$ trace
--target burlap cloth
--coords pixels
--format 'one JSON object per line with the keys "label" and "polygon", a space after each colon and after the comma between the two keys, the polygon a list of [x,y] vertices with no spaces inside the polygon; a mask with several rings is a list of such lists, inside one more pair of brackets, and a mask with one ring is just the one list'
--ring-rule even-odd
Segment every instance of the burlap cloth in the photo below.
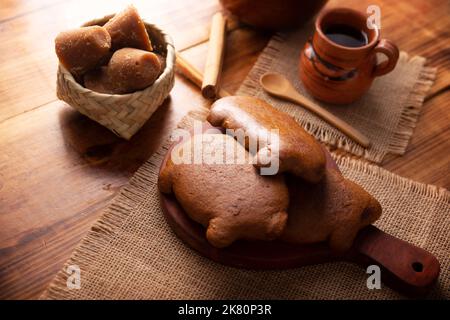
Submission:
{"label": "burlap cloth", "polygon": [[416,123],[426,94],[433,83],[436,72],[435,68],[424,67],[426,59],[418,56],[410,58],[405,52],[401,52],[397,66],[392,72],[384,76],[376,78],[370,90],[359,100],[347,106],[334,106],[315,101],[362,132],[371,140],[371,146],[365,149],[339,131],[311,113],[296,105],[270,96],[264,92],[259,84],[260,76],[269,71],[281,73],[286,76],[300,92],[309,98],[313,99],[305,90],[299,78],[298,71],[300,52],[304,44],[313,33],[313,27],[311,24],[295,32],[287,34],[278,34],[273,37],[259,58],[239,90],[238,94],[254,96],[264,99],[277,108],[290,114],[318,139],[331,145],[344,149],[349,152],[380,164],[387,153],[404,154]]}
{"label": "burlap cloth", "polygon": [[[256,271],[239,269],[223,266],[200,256],[175,236],[165,221],[159,202],[157,184],[159,166],[167,150],[168,142],[144,164],[108,207],[102,216],[95,224],[41,298],[52,299],[267,299],[396,299],[402,296],[383,285],[381,290],[368,290],[366,286],[367,276],[364,269],[349,263],[331,263],[280,271]],[[450,194],[447,190],[411,181],[393,174],[380,168],[355,159],[336,157],[337,162],[344,175],[362,185],[380,201],[383,207],[383,215],[377,226],[387,232],[432,252],[440,261],[442,270],[438,283],[430,294],[431,298],[450,298]],[[81,270],[81,289],[69,289],[66,285],[68,275],[66,269],[68,265],[78,265]],[[193,118],[204,119],[204,111],[186,117],[180,125],[185,128],[190,126]]]}

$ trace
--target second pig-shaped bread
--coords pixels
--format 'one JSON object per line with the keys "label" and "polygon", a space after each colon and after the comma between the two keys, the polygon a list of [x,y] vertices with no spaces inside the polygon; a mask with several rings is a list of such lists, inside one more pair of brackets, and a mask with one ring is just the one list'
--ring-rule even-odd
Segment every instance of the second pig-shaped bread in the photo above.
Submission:
{"label": "second pig-shaped bread", "polygon": [[[219,126],[228,129],[243,129],[247,137],[246,144],[247,149],[251,141],[259,141],[256,166],[263,167],[274,160],[279,161],[279,171],[292,173],[311,182],[317,183],[323,176],[325,164],[325,156],[320,144],[309,134],[290,116],[276,109],[267,103],[257,98],[240,96],[230,96],[218,100],[212,105],[208,120],[213,126]],[[278,130],[278,139],[272,139],[271,130]],[[264,142],[263,136],[269,138]]]}
{"label": "second pig-shaped bread", "polygon": [[289,177],[288,182],[290,194],[290,204],[288,212],[288,222],[281,238],[285,241],[300,244],[327,241],[331,249],[337,253],[343,253],[350,248],[359,230],[375,221],[380,217],[382,209],[378,201],[361,187],[355,183],[345,178],[336,169],[329,167],[326,171],[324,178],[317,184],[311,184],[303,183],[294,177]]}
{"label": "second pig-shaped bread", "polygon": [[115,52],[112,56],[107,66],[87,73],[84,78],[84,83],[86,88],[102,93],[117,94],[124,94],[129,93],[146,88],[155,82],[161,72],[161,65],[160,60],[156,54],[143,50],[131,48],[123,48]]}
{"label": "second pig-shaped bread", "polygon": [[[270,240],[277,238],[282,232],[287,220],[288,192],[283,175],[271,176],[261,176],[252,164],[238,157],[243,155],[248,161],[248,152],[230,136],[222,134],[198,134],[179,144],[174,150],[164,167],[160,172],[158,184],[160,191],[164,193],[174,193],[178,201],[190,218],[206,227],[206,238],[215,247],[226,247],[237,239]],[[199,155],[202,163],[193,164],[195,150],[203,150],[203,156]],[[185,155],[190,152],[188,160],[181,163],[173,157],[181,153]]]}

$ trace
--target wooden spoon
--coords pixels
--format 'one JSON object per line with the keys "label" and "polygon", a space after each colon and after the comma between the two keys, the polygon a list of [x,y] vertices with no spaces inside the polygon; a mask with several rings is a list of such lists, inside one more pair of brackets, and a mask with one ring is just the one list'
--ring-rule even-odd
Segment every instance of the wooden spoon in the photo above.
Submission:
{"label": "wooden spoon", "polygon": [[370,141],[366,136],[356,129],[354,128],[344,121],[308,99],[299,93],[293,86],[287,78],[280,74],[276,73],[265,73],[260,79],[260,83],[265,91],[272,95],[301,105],[310,111],[314,113],[330,124],[334,126],[355,141],[364,147],[369,147]]}

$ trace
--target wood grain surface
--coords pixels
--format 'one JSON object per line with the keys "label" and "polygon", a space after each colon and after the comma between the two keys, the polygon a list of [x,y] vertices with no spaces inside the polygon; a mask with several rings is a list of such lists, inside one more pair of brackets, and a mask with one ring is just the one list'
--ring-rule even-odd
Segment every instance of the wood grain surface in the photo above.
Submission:
{"label": "wood grain surface", "polygon": [[[40,295],[102,210],[138,168],[160,145],[177,123],[189,110],[208,105],[196,87],[181,77],[177,77],[175,87],[170,96],[137,135],[127,142],[116,137],[106,129],[81,115],[56,98],[55,91],[57,61],[54,51],[54,37],[60,31],[77,26],[88,20],[119,10],[130,1],[30,0],[26,1],[4,0],[0,7],[0,276],[0,299],[33,299]],[[427,97],[419,120],[406,154],[400,157],[391,156],[383,163],[383,167],[401,175],[421,182],[449,188],[450,184],[450,95],[449,91],[450,73],[450,28],[448,0],[378,1],[334,0],[326,6],[347,6],[363,10],[370,4],[379,4],[382,15],[382,34],[396,43],[402,51],[427,57],[429,65],[438,68],[437,80]],[[150,0],[132,1],[145,19],[160,25],[172,35],[178,50],[199,69],[203,71],[206,54],[210,17],[221,8],[216,0]],[[226,91],[233,92],[238,88],[270,37],[270,33],[253,30],[235,23],[228,34],[221,84]]]}

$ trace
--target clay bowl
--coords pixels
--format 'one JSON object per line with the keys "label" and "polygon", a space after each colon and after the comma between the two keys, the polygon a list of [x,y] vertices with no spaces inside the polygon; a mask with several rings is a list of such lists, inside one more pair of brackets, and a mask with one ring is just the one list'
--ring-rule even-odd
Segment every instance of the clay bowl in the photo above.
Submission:
{"label": "clay bowl", "polygon": [[305,23],[319,11],[325,4],[328,0],[286,0],[282,1],[276,0],[220,0],[220,2],[225,9],[235,16],[241,21],[252,26],[263,29],[274,30],[288,29],[297,27]]}

